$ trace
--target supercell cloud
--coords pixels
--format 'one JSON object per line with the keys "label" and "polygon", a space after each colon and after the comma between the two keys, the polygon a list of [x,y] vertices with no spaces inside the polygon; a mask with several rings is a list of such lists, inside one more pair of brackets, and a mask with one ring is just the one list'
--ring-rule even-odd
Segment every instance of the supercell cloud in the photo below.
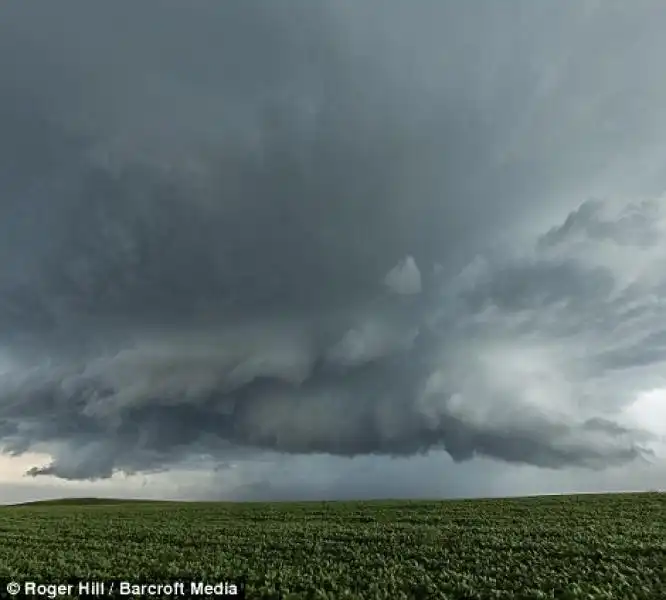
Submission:
{"label": "supercell cloud", "polygon": [[8,6],[0,10],[0,447],[10,456],[45,451],[53,461],[28,473],[80,480],[163,470],[204,455],[221,464],[274,453],[300,460],[313,455],[406,457],[444,450],[457,462],[480,458],[538,467],[602,469],[659,458],[662,433],[631,409],[641,394],[666,386],[666,170],[666,88],[659,76],[666,8],[658,2],[506,2],[424,2],[340,2],[156,4]]}

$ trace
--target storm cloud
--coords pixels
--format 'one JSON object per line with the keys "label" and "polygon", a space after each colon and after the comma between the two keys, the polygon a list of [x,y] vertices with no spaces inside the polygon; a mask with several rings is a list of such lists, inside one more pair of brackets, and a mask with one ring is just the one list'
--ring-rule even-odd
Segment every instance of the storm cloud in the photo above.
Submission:
{"label": "storm cloud", "polygon": [[[408,457],[443,449],[458,463],[479,457],[536,467],[605,469],[656,458],[663,434],[629,414],[640,393],[666,386],[666,212],[664,163],[666,87],[659,76],[666,8],[659,2],[514,2],[499,5],[479,2],[340,2],[149,4],[6,6],[0,10],[0,428],[0,447],[9,455],[45,451],[54,461],[28,473],[77,480],[159,471],[203,455],[220,464],[267,454]],[[253,497],[272,484],[259,483],[250,490]]]}

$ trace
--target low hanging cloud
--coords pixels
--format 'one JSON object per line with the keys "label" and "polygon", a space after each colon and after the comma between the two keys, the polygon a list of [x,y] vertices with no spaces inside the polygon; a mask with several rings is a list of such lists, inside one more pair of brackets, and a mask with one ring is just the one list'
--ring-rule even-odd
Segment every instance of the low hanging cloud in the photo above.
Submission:
{"label": "low hanging cloud", "polygon": [[[118,9],[73,8],[69,19],[36,21],[29,8],[14,8],[0,31],[2,49],[21,49],[19,70],[0,52],[1,152],[13,162],[0,176],[0,445],[6,454],[47,452],[54,461],[28,473],[84,480],[165,469],[202,454],[222,463],[264,454],[410,457],[440,449],[459,462],[477,457],[548,468],[605,468],[653,458],[661,440],[648,422],[627,418],[639,393],[663,386],[666,202],[655,191],[661,182],[652,133],[664,124],[662,111],[648,111],[617,95],[629,84],[646,105],[663,107],[666,90],[655,83],[658,63],[642,60],[661,39],[661,28],[647,28],[635,45],[634,28],[654,22],[655,4],[637,10],[635,23],[617,6],[585,10],[565,1],[559,13],[525,4],[528,29],[513,20],[510,9],[427,2],[408,14],[391,2],[379,17],[365,5],[293,3],[299,17],[262,5],[187,7],[166,1],[158,30],[150,11],[137,5],[122,48],[107,30]],[[415,44],[408,54],[387,32],[400,29]],[[467,44],[471,32],[484,42],[484,53]],[[623,70],[622,82],[602,76],[610,68]],[[64,32],[81,27],[76,49]],[[609,47],[626,49],[620,67]],[[568,32],[570,44],[563,50],[557,33]]]}
{"label": "low hanging cloud", "polygon": [[386,274],[384,282],[387,287],[396,294],[407,295],[419,294],[422,290],[421,276],[420,271],[412,256],[408,256]]}
{"label": "low hanging cloud", "polygon": [[[610,221],[601,219],[602,204],[585,204],[559,227],[543,235],[525,257],[494,253],[454,279],[439,282],[424,300],[406,304],[379,289],[379,298],[356,310],[356,327],[328,330],[318,321],[228,326],[215,329],[127,334],[126,348],[55,364],[13,369],[1,379],[3,438],[9,453],[47,446],[55,453],[53,464],[29,472],[74,479],[111,476],[115,469],[134,471],[159,468],[202,450],[222,459],[247,450],[300,453],[411,455],[442,447],[457,461],[480,455],[548,467],[581,466],[599,468],[650,457],[649,443],[655,437],[648,431],[622,425],[622,411],[646,382],[646,373],[658,374],[664,362],[659,333],[664,314],[656,295],[663,286],[664,237],[624,236],[627,213],[652,231],[666,225],[660,200],[631,207]],[[629,273],[604,266],[618,245],[644,266],[641,280],[627,279]],[[604,235],[589,234],[604,222]],[[621,332],[631,324],[633,336]]]}

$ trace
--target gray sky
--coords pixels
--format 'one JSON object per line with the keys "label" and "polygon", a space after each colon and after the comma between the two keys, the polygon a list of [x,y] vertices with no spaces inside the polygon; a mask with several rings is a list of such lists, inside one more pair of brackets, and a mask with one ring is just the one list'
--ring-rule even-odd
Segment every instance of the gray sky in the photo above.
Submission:
{"label": "gray sky", "polygon": [[0,9],[0,401],[0,502],[71,494],[250,499],[473,496],[663,488],[666,474],[666,241],[666,86],[661,78],[666,7],[662,2],[400,1],[217,3],[10,4]]}

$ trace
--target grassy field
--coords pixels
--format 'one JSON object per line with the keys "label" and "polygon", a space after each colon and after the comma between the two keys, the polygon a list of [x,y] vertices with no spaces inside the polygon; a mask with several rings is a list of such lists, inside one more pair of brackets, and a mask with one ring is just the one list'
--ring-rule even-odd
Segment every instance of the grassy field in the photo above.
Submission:
{"label": "grassy field", "polygon": [[264,504],[110,502],[97,500],[53,502],[0,508],[0,578],[55,583],[71,578],[144,580],[193,579],[210,582],[246,576],[248,599],[360,598],[377,599],[416,598],[571,598],[666,599],[666,493],[634,494],[434,502],[401,501]]}

